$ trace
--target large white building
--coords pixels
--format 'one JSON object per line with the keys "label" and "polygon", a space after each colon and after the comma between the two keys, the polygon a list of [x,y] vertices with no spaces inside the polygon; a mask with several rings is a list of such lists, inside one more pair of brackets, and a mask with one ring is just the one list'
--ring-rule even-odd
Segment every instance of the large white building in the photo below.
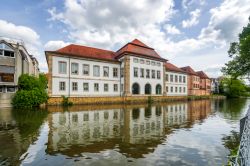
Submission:
{"label": "large white building", "polygon": [[188,82],[187,80],[188,76],[186,72],[174,65],[168,62],[165,64],[166,70],[166,91],[168,96],[187,96],[188,94],[188,85],[187,87]]}
{"label": "large white building", "polygon": [[72,97],[111,96],[149,95],[162,95],[166,94],[165,89],[165,79],[164,75],[165,71],[165,65],[166,60],[160,57],[154,49],[153,49],[136,39],[128,43],[117,51],[116,52],[89,47],[76,45],[69,45],[56,51],[47,51],[45,52],[48,64],[49,71],[48,75],[49,81],[48,88],[49,96],[54,97],[59,97],[63,95]]}

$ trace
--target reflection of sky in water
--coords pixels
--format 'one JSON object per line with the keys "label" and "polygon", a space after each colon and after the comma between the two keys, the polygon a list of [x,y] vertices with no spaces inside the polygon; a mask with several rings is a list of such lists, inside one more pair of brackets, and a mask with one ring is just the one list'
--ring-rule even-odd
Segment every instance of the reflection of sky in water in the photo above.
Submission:
{"label": "reflection of sky in water", "polygon": [[[239,103],[233,109],[227,101],[216,101],[205,100],[201,101],[170,103],[162,106],[152,107],[145,106],[107,109],[99,109],[84,111],[79,110],[68,112],[55,112],[49,114],[37,132],[38,133],[28,147],[25,153],[20,154],[23,165],[128,165],[221,165],[227,162],[227,154],[230,152],[224,147],[222,138],[230,133],[231,130],[239,131],[239,119],[244,113],[247,105],[250,101]],[[229,113],[225,111],[230,107]]]}

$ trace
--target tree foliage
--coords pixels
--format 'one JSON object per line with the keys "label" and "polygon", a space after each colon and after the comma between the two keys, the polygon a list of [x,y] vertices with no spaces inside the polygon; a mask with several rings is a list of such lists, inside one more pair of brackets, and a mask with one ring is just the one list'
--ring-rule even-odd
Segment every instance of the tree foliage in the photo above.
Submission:
{"label": "tree foliage", "polygon": [[19,77],[18,86],[19,89],[15,95],[12,101],[13,106],[17,108],[28,107],[35,107],[40,105],[41,104],[46,102],[48,98],[48,96],[46,90],[47,84],[47,80],[45,76],[40,74],[39,77],[39,78],[25,74],[24,74]]}
{"label": "tree foliage", "polygon": [[250,73],[250,16],[249,18],[249,22],[247,26],[245,27],[243,27],[243,31],[239,34],[238,41],[239,42],[234,42],[230,44],[230,47],[228,51],[229,57],[231,57],[233,59],[224,65],[226,66],[222,68],[222,72],[225,74],[230,76],[235,79],[236,78],[249,75]]}

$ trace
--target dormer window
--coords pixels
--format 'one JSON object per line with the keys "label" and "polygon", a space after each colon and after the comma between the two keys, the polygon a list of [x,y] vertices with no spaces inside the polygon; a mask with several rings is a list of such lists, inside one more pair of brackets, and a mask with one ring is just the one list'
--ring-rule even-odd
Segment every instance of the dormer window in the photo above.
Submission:
{"label": "dormer window", "polygon": [[13,57],[15,57],[14,54],[13,48],[12,50],[10,47],[3,43],[1,43],[0,46],[0,56],[11,57],[15,58]]}

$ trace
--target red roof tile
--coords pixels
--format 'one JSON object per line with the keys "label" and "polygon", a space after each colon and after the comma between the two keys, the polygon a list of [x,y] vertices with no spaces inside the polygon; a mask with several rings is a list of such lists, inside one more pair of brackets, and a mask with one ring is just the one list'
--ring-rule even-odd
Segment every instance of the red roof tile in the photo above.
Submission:
{"label": "red roof tile", "polygon": [[191,75],[195,75],[198,76],[198,74],[189,66],[185,66],[187,67],[181,67],[181,69],[185,71],[187,73]]}
{"label": "red roof tile", "polygon": [[202,78],[205,79],[209,79],[209,77],[202,71],[197,71],[199,72],[195,72]]}
{"label": "red roof tile", "polygon": [[115,60],[115,53],[112,51],[100,49],[91,47],[83,46],[72,44],[69,45],[60,49],[54,52],[58,53],[67,54],[69,55],[82,57],[89,58],[99,59],[108,60]]}
{"label": "red roof tile", "polygon": [[187,73],[185,71],[172,64],[168,62],[166,63],[165,64],[166,71],[172,71],[176,72]]}
{"label": "red roof tile", "polygon": [[133,40],[133,41],[128,43],[117,51],[116,54],[117,58],[122,56],[124,52],[125,53],[130,53],[142,56],[146,56],[146,57],[162,60],[166,61],[164,60],[166,59],[161,58],[159,54],[152,48],[149,47],[137,39]]}

